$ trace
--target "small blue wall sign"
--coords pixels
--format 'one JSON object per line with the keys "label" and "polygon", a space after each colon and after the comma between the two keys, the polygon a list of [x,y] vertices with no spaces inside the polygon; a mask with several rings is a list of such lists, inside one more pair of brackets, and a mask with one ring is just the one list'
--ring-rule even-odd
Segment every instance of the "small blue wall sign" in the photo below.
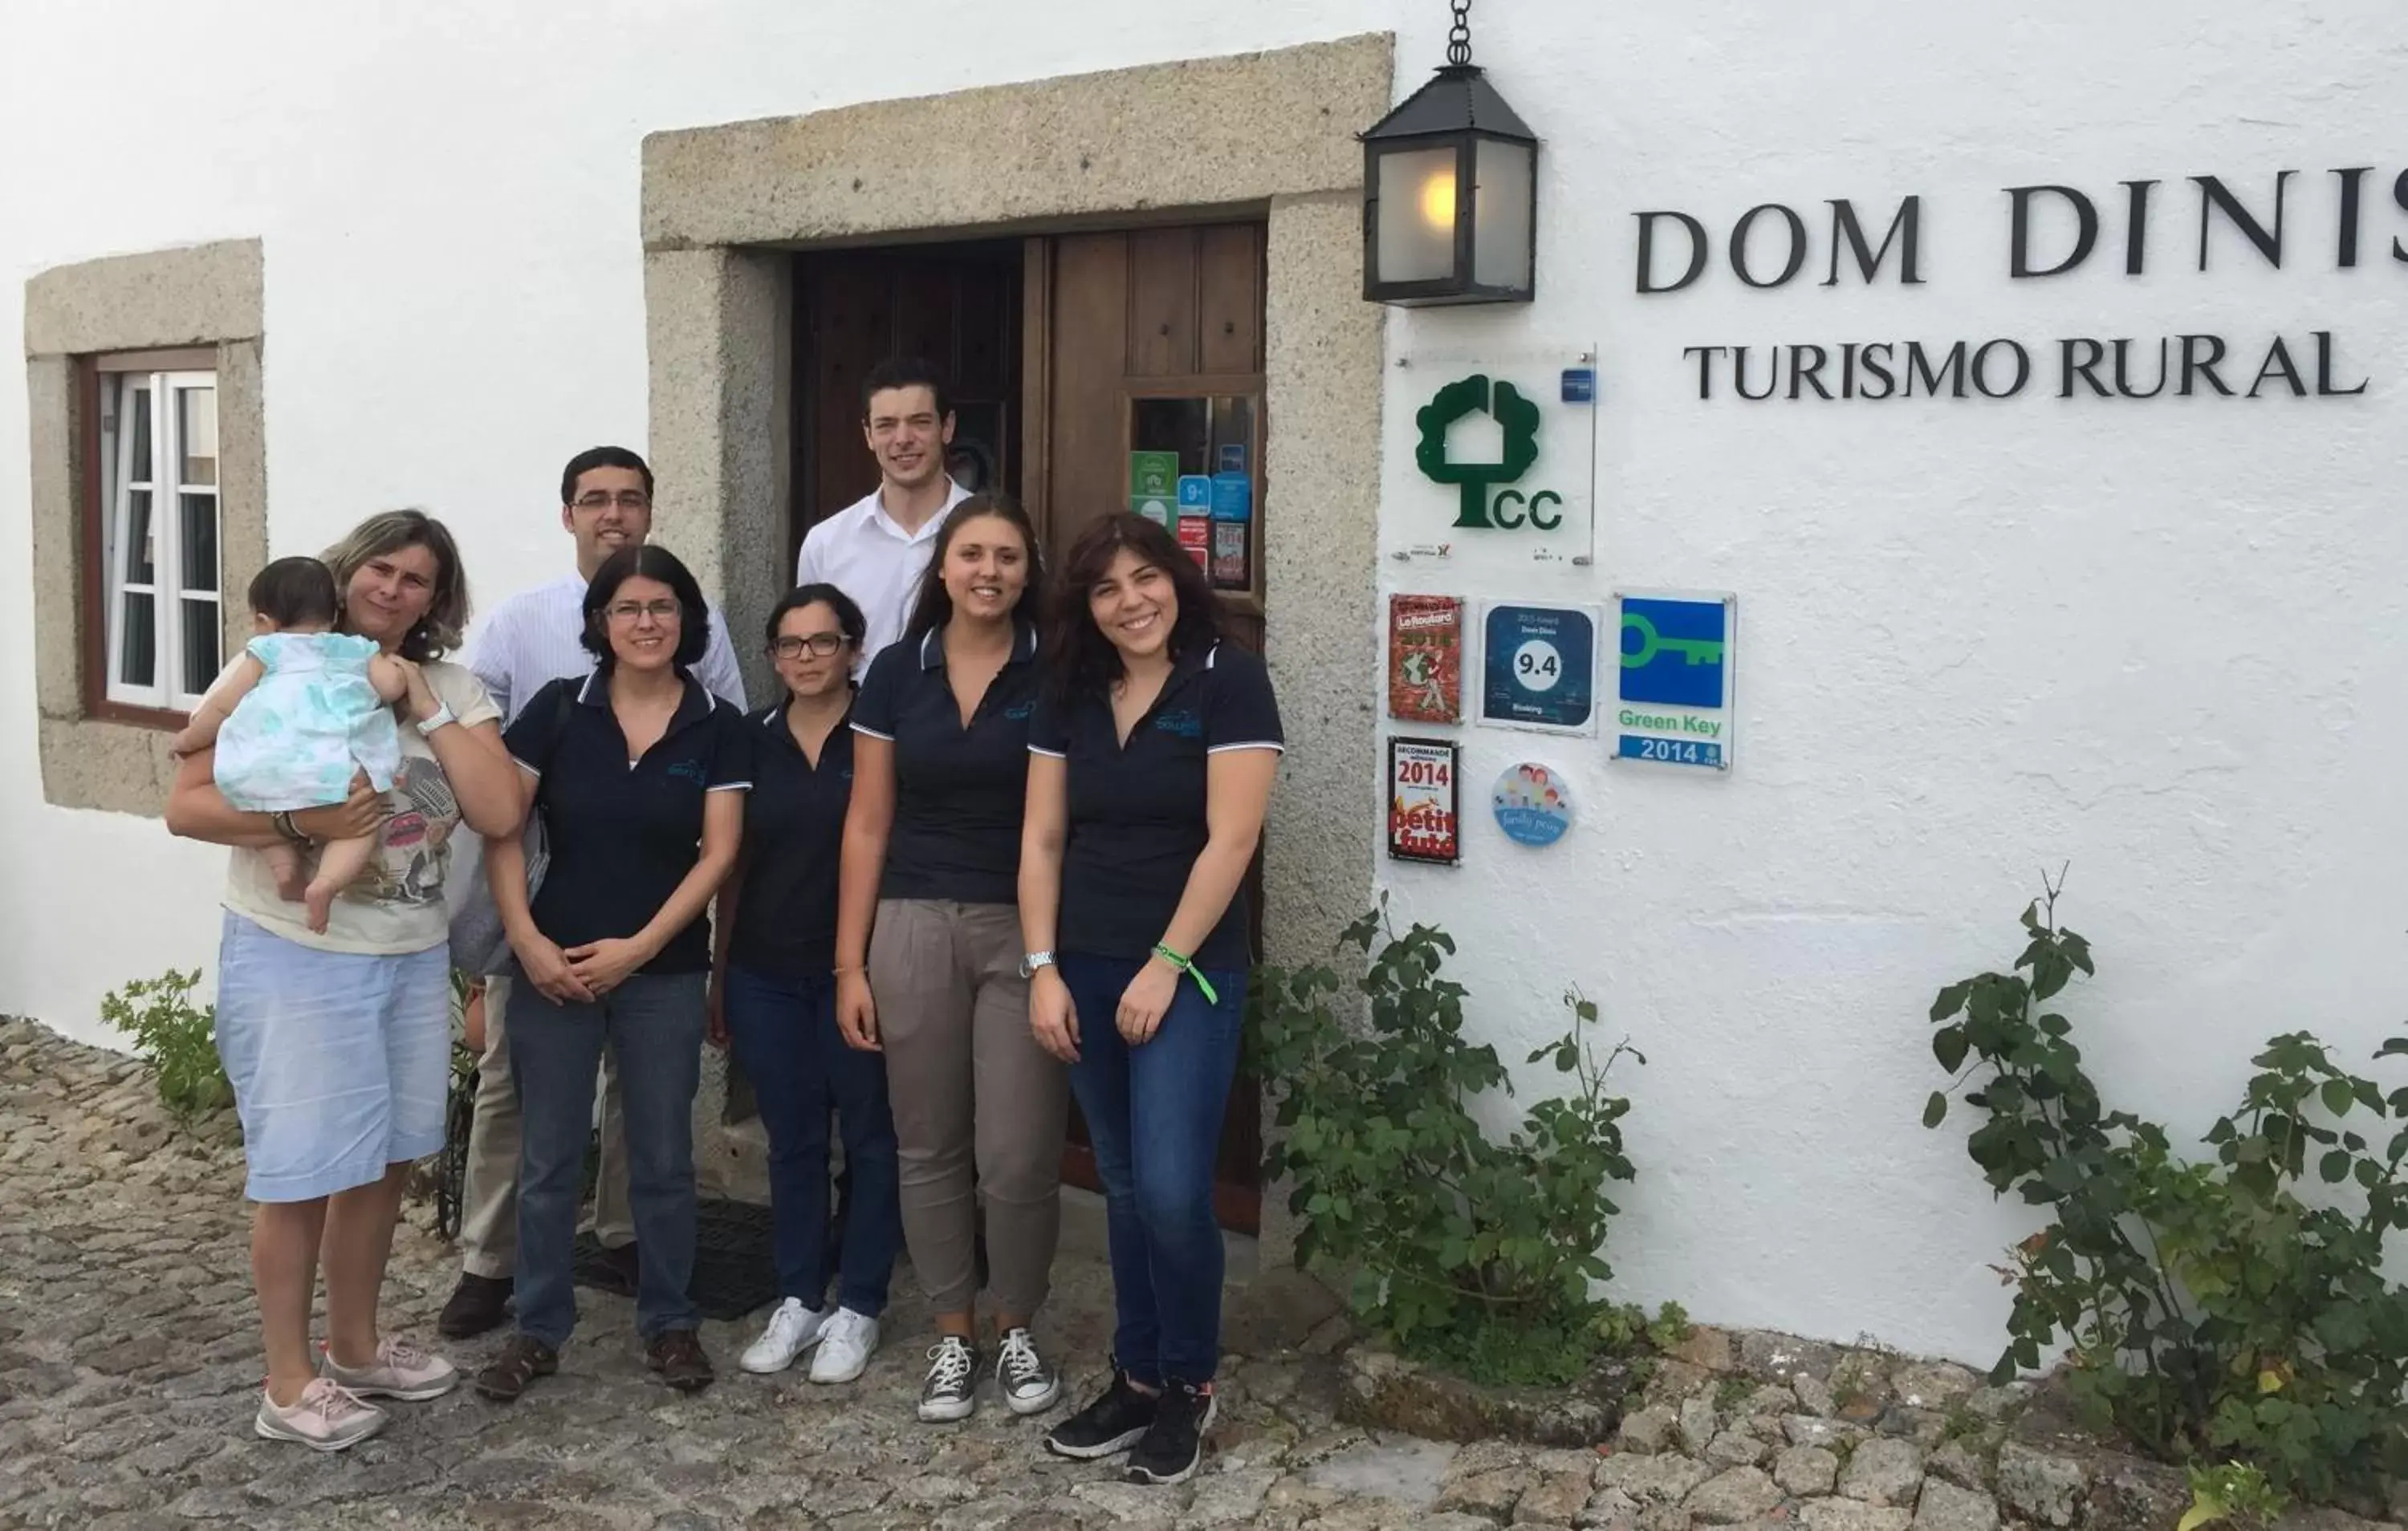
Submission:
{"label": "small blue wall sign", "polygon": [[1620,596],[1612,758],[1728,771],[1732,761],[1732,657],[1735,651],[1735,596],[1623,592]]}
{"label": "small blue wall sign", "polygon": [[1487,608],[1484,630],[1484,675],[1481,721],[1491,725],[1586,735],[1595,731],[1597,622],[1594,608],[1500,604]]}
{"label": "small blue wall sign", "polygon": [[1558,770],[1540,763],[1523,762],[1508,766],[1499,776],[1492,794],[1492,812],[1501,831],[1515,843],[1536,847],[1552,846],[1570,829],[1574,812],[1570,788]]}

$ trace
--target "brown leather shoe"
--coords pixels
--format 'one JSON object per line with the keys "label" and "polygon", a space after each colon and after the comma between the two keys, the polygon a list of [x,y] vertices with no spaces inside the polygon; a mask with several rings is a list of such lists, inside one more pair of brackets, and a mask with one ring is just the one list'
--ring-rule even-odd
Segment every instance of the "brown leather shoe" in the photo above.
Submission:
{"label": "brown leather shoe", "polygon": [[714,1379],[714,1370],[694,1330],[679,1329],[663,1332],[647,1343],[645,1358],[650,1368],[660,1373],[668,1386],[682,1392],[694,1392],[709,1385]]}
{"label": "brown leather shoe", "polygon": [[517,1400],[535,1378],[555,1374],[559,1363],[556,1350],[524,1334],[514,1334],[507,1340],[499,1353],[476,1377],[474,1386],[480,1395],[493,1401],[507,1403]]}
{"label": "brown leather shoe", "polygon": [[464,1271],[454,1291],[437,1317],[437,1333],[452,1340],[472,1338],[499,1326],[506,1320],[513,1292],[514,1281],[507,1278],[496,1279]]}

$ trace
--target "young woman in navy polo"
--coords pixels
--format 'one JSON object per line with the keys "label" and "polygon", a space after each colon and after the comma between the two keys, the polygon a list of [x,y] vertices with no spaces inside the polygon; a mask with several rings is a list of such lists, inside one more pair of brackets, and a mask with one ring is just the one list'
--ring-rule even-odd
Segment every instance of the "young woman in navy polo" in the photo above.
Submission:
{"label": "young woman in navy polo", "polygon": [[[853,775],[851,672],[867,627],[862,608],[833,584],[798,586],[774,608],[767,622],[767,651],[781,683],[781,698],[752,717],[754,773],[738,869],[721,892],[715,924],[713,1039],[725,1038],[753,1086],[768,1140],[774,1255],[781,1300],[740,1364],[755,1374],[782,1371],[810,1348],[812,1382],[846,1383],[859,1377],[876,1345],[900,1231],[896,1196],[897,1148],[882,1057],[845,1046],[836,1022],[834,963],[839,853]],[[832,1108],[839,1121],[850,1188],[839,1205],[841,1262],[832,1259],[829,1210],[829,1115]],[[831,1310],[824,1301],[832,1279],[838,1282],[839,1303]]]}
{"label": "young woman in navy polo", "polygon": [[1225,1256],[1212,1201],[1214,1155],[1236,1065],[1251,953],[1244,879],[1258,844],[1283,739],[1268,676],[1259,657],[1221,639],[1217,602],[1197,566],[1165,529],[1135,514],[1114,513],[1090,526],[1069,551],[1048,632],[1048,682],[1033,723],[1019,894],[1033,1029],[1041,1046],[1067,1064],[1105,1187],[1118,1318],[1113,1380],[1102,1395],[1047,1437],[1050,1451],[1085,1460],[1129,1451],[1132,1480],[1173,1483],[1193,1474],[1212,1413]]}
{"label": "young woman in navy polo", "polygon": [[1047,1295],[1059,1224],[1058,1174],[1068,1106],[1064,1070],[1031,1037],[1015,908],[1031,715],[1039,682],[1034,611],[1041,594],[1033,529],[1009,496],[980,494],[959,503],[940,529],[905,637],[875,657],[853,705],[854,780],[842,855],[837,942],[838,1023],[853,1047],[883,1050],[898,1146],[901,1214],[906,1242],[939,1329],[918,1409],[927,1422],[958,1421],[972,1412],[981,1358],[974,1309],[979,1199],[984,1199],[986,1243],[1000,1339],[994,1368],[1004,1401],[1016,1414],[1040,1413],[1059,1397],[1059,1379],[1036,1350],[1028,1325]]}
{"label": "young woman in navy polo", "polygon": [[516,963],[505,1034],[523,1108],[515,1332],[476,1381],[480,1394],[508,1402],[553,1369],[575,1322],[572,1252],[598,1064],[606,1044],[618,1061],[640,1265],[636,1313],[650,1366],[681,1391],[707,1386],[712,1375],[689,1293],[697,1228],[691,1111],[698,1080],[710,952],[704,909],[738,856],[752,745],[741,715],[690,677],[708,642],[709,609],[692,574],[666,550],[640,545],[613,553],[595,573],[583,598],[584,641],[597,662],[594,675],[553,681],[536,693],[503,737],[522,770],[524,800],[543,814],[549,866],[531,901],[521,844],[514,838],[488,841],[487,872]]}

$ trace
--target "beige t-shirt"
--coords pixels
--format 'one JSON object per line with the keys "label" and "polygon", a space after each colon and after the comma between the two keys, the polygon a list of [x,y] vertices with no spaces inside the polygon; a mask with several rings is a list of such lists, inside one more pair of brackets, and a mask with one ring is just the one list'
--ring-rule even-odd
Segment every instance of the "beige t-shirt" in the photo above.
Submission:
{"label": "beige t-shirt", "polygon": [[[323,951],[384,955],[418,952],[445,943],[450,930],[443,883],[452,860],[450,842],[461,824],[458,804],[430,747],[413,725],[405,722],[399,729],[403,751],[402,767],[388,796],[392,812],[380,830],[378,851],[366,871],[335,899],[325,934],[309,931],[303,904],[282,899],[263,853],[251,848],[233,849],[222,907],[297,944]],[[434,660],[421,666],[431,687],[465,728],[499,719],[484,687],[466,666]]]}

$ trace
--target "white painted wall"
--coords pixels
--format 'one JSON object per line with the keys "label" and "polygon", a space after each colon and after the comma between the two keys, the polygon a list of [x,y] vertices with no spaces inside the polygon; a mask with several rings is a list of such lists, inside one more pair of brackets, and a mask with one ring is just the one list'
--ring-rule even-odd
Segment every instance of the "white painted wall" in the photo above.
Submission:
{"label": "white painted wall", "polygon": [[[1398,316],[1394,353],[1601,342],[1598,568],[1578,577],[1380,567],[1382,588],[1604,597],[1617,581],[1739,591],[1742,757],[1728,780],[1608,766],[1604,744],[1469,729],[1469,858],[1461,869],[1380,868],[1401,910],[1453,929],[1487,1031],[1512,1060],[1557,1029],[1562,987],[1580,982],[1650,1054],[1628,1126],[1642,1176],[1611,1251],[1628,1295],[1680,1298],[1702,1317],[1990,1358],[2006,1302],[1986,1265],[2021,1224],[1985,1201],[1957,1129],[1923,1133],[1928,997],[1942,981],[2012,955],[2012,918],[2042,865],[2075,864],[2068,917],[2095,939],[2107,972],[2072,1001],[2095,1070],[2120,1101],[2197,1130],[2235,1094],[2253,1041],[2299,1024],[2366,1052],[2395,1003],[2402,932],[2408,534],[2395,506],[2408,454],[2408,267],[2387,258],[2408,223],[2388,194],[2408,156],[2408,99],[2387,86],[2408,23],[2380,0],[2212,0],[2172,26],[2055,0],[1985,18],[1888,0],[1808,7],[1527,0],[1477,17],[1480,60],[1546,140],[1539,302],[1527,309]],[[1162,3],[924,4],[905,28],[820,5],[502,7],[450,1],[334,25],[315,7],[118,4],[11,12],[0,33],[0,285],[68,260],[227,236],[265,238],[269,471],[275,551],[312,551],[369,508],[423,502],[453,522],[486,602],[560,566],[550,486],[568,451],[645,429],[637,148],[644,131],[1391,28],[1406,90],[1441,50],[1443,7],[1380,0],[1244,0],[1203,13]],[[0,674],[0,1007],[93,1038],[97,995],[123,979],[209,957],[218,852],[168,842],[154,823],[41,805],[29,657]],[[2042,386],[2010,402],[1699,403],[1684,345],[2217,331],[2234,336],[2336,330],[2357,400],[2061,402]],[[1632,211],[1679,207],[1722,233],[1750,205],[1852,196],[1869,212],[1923,194],[1925,285],[1746,291],[1722,267],[1682,294],[1632,293]],[[2151,274],[2127,279],[2112,249],[2054,282],[2006,279],[2004,185],[2162,178]],[[2209,277],[2187,269],[2196,227],[2182,176],[2218,173],[2259,205],[2280,168],[2297,169],[2285,271],[2223,238]],[[1484,784],[1524,754],[1568,769],[1584,793],[1580,825],[1546,852],[1509,845],[1484,819]],[[28,547],[22,372],[0,367],[0,546]],[[1398,379],[1386,420],[1391,545],[1416,540],[1408,436],[1419,382]],[[2332,269],[2329,166],[2369,165],[2361,267]],[[0,571],[0,644],[30,656],[30,581]],[[0,351],[22,351],[15,302],[0,305]],[[517,280],[532,250],[552,263],[542,284]]]}
{"label": "white painted wall", "polygon": [[[2104,972],[2070,1000],[2087,1061],[2113,1097],[2191,1134],[2236,1098],[2254,1042],[2304,1025],[2362,1059],[2399,1013],[2403,951],[2408,548],[2399,493],[2408,463],[2408,267],[2388,258],[2408,225],[2389,189],[2408,160],[2408,98],[2390,88],[2408,20],[2383,4],[2214,3],[2187,16],[2051,2],[1989,13],[1864,0],[1815,7],[1564,5],[1483,19],[1482,58],[1546,144],[1538,302],[1524,313],[1417,313],[1393,322],[1391,351],[1600,340],[1599,567],[1585,579],[1494,573],[1459,581],[1474,598],[1577,592],[1604,603],[1616,582],[1738,592],[1740,757],[1728,780],[1606,761],[1606,744],[1466,728],[1467,865],[1383,869],[1401,913],[1444,923],[1465,946],[1464,974],[1511,1062],[1560,1030],[1560,991],[1578,981],[1649,1054],[1627,1125],[1641,1177],[1608,1252],[1629,1289],[1720,1319],[1995,1358],[2009,1296],[1986,1266],[2026,1224],[1988,1202],[1955,1123],[1924,1132],[1931,993],[2020,949],[2013,921],[2043,867],[2073,863],[2064,917],[2096,942]],[[2059,402],[2052,387],[2009,402],[1698,402],[1688,344],[2220,332],[2234,337],[2337,330],[2356,400]],[[1799,207],[1818,242],[1806,279],[1776,292],[1748,291],[1720,263],[1682,293],[1634,294],[1635,210],[1677,207],[1715,231],[1769,200]],[[2007,185],[2062,181],[2099,192],[2160,177],[2149,275],[2124,276],[2119,246],[2054,281],[2007,279]],[[1925,284],[1824,289],[1822,198],[1891,207],[1923,194]],[[2257,206],[2295,168],[2285,270],[2220,237],[2202,278],[2185,175],[2223,174]],[[1585,793],[1572,835],[1545,851],[1507,842],[1484,807],[1496,773],[1520,757],[1560,765]],[[2330,166],[2369,165],[2362,265],[2334,270]],[[1438,379],[1390,393],[1385,502],[1416,501],[1410,412]],[[1383,589],[1450,589],[1444,575],[1383,560]],[[1391,522],[1392,550],[1428,529]]]}

